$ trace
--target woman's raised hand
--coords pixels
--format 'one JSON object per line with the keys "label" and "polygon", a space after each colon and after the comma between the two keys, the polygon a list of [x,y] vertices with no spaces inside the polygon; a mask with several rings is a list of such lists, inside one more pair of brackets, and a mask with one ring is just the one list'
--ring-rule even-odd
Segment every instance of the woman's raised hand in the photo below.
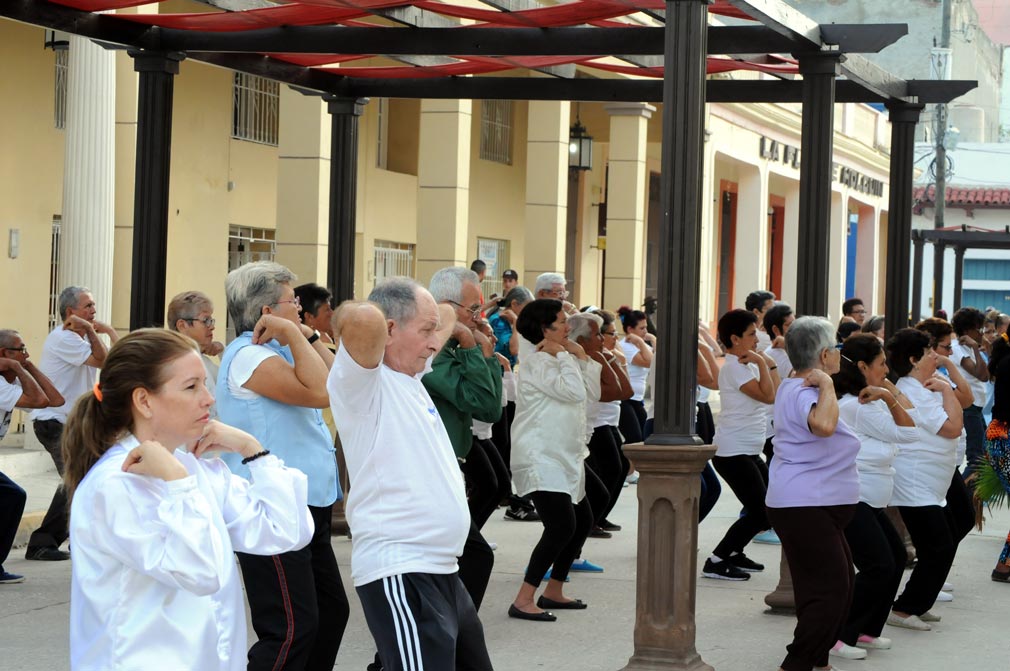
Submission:
{"label": "woman's raised hand", "polygon": [[122,470],[134,474],[159,478],[166,481],[181,479],[187,477],[188,473],[185,468],[168,449],[158,442],[149,440],[141,443],[130,451],[122,465]]}
{"label": "woman's raised hand", "polygon": [[544,352],[550,354],[551,356],[555,356],[559,353],[566,351],[563,345],[545,339],[536,345],[536,352]]}
{"label": "woman's raised hand", "polygon": [[946,390],[951,390],[953,389],[949,382],[940,375],[936,374],[924,382],[923,385],[927,390],[934,392],[942,392]]}
{"label": "woman's raised hand", "polygon": [[878,400],[883,399],[890,404],[894,401],[893,394],[887,389],[883,387],[873,386],[867,386],[859,392],[858,399],[861,404],[869,403]]}
{"label": "woman's raised hand", "polygon": [[242,455],[244,458],[252,456],[262,451],[262,446],[253,436],[241,430],[215,420],[210,420],[207,425],[202,435],[195,443],[191,450],[194,455],[198,457],[203,455],[207,450],[216,450],[232,452]]}
{"label": "woman's raised hand", "polygon": [[833,385],[833,382],[830,376],[821,369],[814,368],[810,370],[804,378],[803,386],[814,387],[819,387],[823,388],[826,385]]}

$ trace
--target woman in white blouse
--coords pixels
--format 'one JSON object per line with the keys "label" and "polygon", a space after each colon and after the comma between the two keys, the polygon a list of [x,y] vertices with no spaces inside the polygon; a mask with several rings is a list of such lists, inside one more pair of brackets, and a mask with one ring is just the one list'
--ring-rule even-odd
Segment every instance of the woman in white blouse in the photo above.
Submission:
{"label": "woman in white blouse", "polygon": [[[306,505],[307,479],[299,470],[287,469],[250,435],[208,418],[214,400],[206,386],[206,373],[195,342],[168,330],[144,329],[128,334],[112,347],[93,392],[81,398],[70,415],[64,434],[65,483],[71,504],[70,533],[73,549],[70,618],[71,668],[76,670],[135,669],[200,669],[204,671],[239,671],[246,668],[246,618],[243,597],[233,550],[269,555],[306,546],[313,534],[313,524]],[[234,476],[219,458],[202,457],[210,450],[239,453],[251,467],[253,482]]]}
{"label": "woman in white blouse", "polygon": [[620,430],[626,443],[638,443],[643,441],[647,415],[644,398],[649,370],[653,360],[657,339],[647,331],[648,321],[644,312],[623,306],[617,312],[624,331],[624,339],[619,342],[627,363],[627,373],[631,383],[633,392],[632,397],[621,402]]}
{"label": "woman in white blouse", "polygon": [[[557,617],[547,609],[584,609],[587,605],[580,600],[564,597],[563,587],[572,563],[592,527],[594,514],[586,496],[584,461],[587,455],[586,403],[599,400],[601,365],[588,357],[582,347],[568,339],[567,317],[561,302],[553,299],[539,299],[527,304],[517,321],[517,330],[522,338],[517,383],[516,413],[512,430],[512,476],[517,496],[530,495],[544,525],[544,531],[530,558],[522,585],[508,611],[509,617],[537,621],[554,621]],[[542,596],[534,604],[534,595],[546,572],[553,564],[551,577]]]}
{"label": "woman in white blouse", "polygon": [[961,406],[949,382],[937,373],[938,357],[927,334],[915,329],[901,329],[887,341],[888,368],[899,377],[896,386],[915,407],[913,418],[918,429],[918,440],[900,450],[894,462],[895,474],[891,505],[897,507],[915,545],[918,561],[902,593],[894,603],[887,624],[918,630],[930,630],[929,622],[940,620],[930,611],[945,581],[954,557],[956,546],[943,506],[955,467],[957,444],[963,425]]}
{"label": "woman in white blouse", "polygon": [[853,335],[842,345],[840,371],[832,376],[839,403],[839,416],[861,441],[856,463],[859,475],[859,503],[845,533],[858,573],[855,578],[851,606],[839,639],[831,651],[830,655],[851,659],[866,658],[865,649],[889,649],[892,642],[880,636],[901,580],[907,557],[903,542],[884,511],[892,497],[894,474],[893,463],[900,447],[918,441],[918,432],[911,416],[912,404],[886,376],[888,371],[882,344],[873,334]]}

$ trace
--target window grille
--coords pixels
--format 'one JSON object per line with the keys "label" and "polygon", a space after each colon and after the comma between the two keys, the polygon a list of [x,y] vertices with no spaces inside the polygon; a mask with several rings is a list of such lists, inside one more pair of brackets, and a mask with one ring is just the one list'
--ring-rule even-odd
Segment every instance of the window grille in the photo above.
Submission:
{"label": "window grille", "polygon": [[387,277],[399,276],[414,277],[414,263],[415,245],[409,244],[376,240],[374,244],[374,281],[378,282]]}
{"label": "window grille", "polygon": [[61,215],[54,215],[52,220],[51,239],[50,293],[49,300],[49,332],[62,322],[62,317],[59,313],[59,296],[61,289],[59,285],[60,247],[61,223]]}
{"label": "window grille", "polygon": [[388,161],[388,137],[389,115],[389,100],[386,98],[379,98],[377,108],[377,158],[376,167],[383,169],[387,169]]}
{"label": "window grille", "polygon": [[482,260],[486,265],[485,278],[481,285],[481,290],[486,300],[492,294],[497,294],[500,298],[503,294],[503,287],[501,275],[509,266],[509,244],[508,240],[477,238],[477,254],[476,258]]}
{"label": "window grille", "polygon": [[276,146],[278,141],[279,97],[279,84],[275,81],[242,73],[235,73],[233,91],[233,115],[232,138]]}
{"label": "window grille", "polygon": [[56,129],[64,129],[66,121],[67,89],[68,61],[69,53],[69,49],[59,49],[54,51],[55,55],[55,74],[54,97],[54,125]]}
{"label": "window grille", "polygon": [[271,229],[261,229],[231,225],[229,230],[228,249],[228,268],[229,272],[247,263],[257,261],[274,261],[276,252],[275,231]]}
{"label": "window grille", "polygon": [[481,119],[480,158],[486,160],[507,165],[512,165],[513,101],[505,100],[484,100],[481,104]]}

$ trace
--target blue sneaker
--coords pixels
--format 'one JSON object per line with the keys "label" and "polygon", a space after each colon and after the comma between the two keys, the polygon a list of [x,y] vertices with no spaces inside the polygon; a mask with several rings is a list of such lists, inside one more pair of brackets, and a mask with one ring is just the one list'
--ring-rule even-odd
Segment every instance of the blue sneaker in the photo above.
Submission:
{"label": "blue sneaker", "polygon": [[604,572],[604,568],[585,559],[581,559],[574,562],[571,567],[570,571],[599,573]]}
{"label": "blue sneaker", "polygon": [[0,569],[0,584],[14,584],[24,582],[25,579],[23,575],[14,574]]}
{"label": "blue sneaker", "polygon": [[776,545],[780,545],[781,542],[777,534],[772,528],[755,536],[752,540],[756,543]]}

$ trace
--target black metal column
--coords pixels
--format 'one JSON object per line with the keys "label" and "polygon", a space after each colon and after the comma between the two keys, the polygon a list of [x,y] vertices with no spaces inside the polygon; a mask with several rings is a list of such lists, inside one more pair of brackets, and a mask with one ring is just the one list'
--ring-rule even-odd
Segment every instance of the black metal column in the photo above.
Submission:
{"label": "black metal column", "polygon": [[964,271],[964,257],[966,248],[962,246],[955,246],[954,250],[955,252],[954,290],[953,303],[953,309],[956,313],[962,306],[963,275]]}
{"label": "black metal column", "polygon": [[359,118],[368,102],[368,98],[349,98],[327,97],[328,110],[331,115],[331,144],[329,218],[329,231],[327,261],[327,282],[336,304],[354,298],[354,279],[356,212],[356,197]]}
{"label": "black metal column", "polygon": [[933,269],[934,283],[933,303],[932,308],[931,315],[935,315],[943,306],[944,282],[944,272],[946,245],[938,241],[934,243],[934,265]]}
{"label": "black metal column", "polygon": [[658,313],[657,329],[663,336],[658,342],[654,395],[655,431],[646,443],[668,445],[701,445],[695,432],[697,337],[699,303],[701,219],[702,215],[707,27],[707,3],[703,0],[667,1],[667,11],[663,92],[663,131],[661,183],[663,218],[659,239],[658,270],[658,297],[667,304]]}
{"label": "black metal column", "polygon": [[[912,231],[912,201],[914,169],[914,138],[915,128],[924,105],[895,104],[888,106],[891,129],[889,194],[884,312],[885,318],[885,334],[892,334],[909,324],[910,242]],[[921,240],[917,244],[918,262],[917,273],[921,272]],[[914,308],[911,317],[913,322],[919,319]],[[914,295],[913,305],[918,306]],[[921,293],[921,274],[919,287]]]}
{"label": "black metal column", "polygon": [[[917,231],[912,231],[912,240],[914,252],[913,257],[912,282],[911,317],[910,322],[913,325],[919,321],[922,315],[922,304],[923,262],[925,241]],[[886,330],[888,328],[885,324],[885,333],[893,333],[893,331]]]}
{"label": "black metal column", "polygon": [[839,69],[839,56],[835,54],[816,54],[799,56],[799,69],[803,77],[803,91],[799,215],[796,312],[805,315],[827,315],[829,311],[828,300],[828,275],[830,247],[833,134],[833,121],[835,98],[835,82]]}
{"label": "black metal column", "polygon": [[179,64],[186,56],[180,53],[154,53],[130,51],[135,71],[139,73],[138,107],[136,140],[136,171],[135,184],[130,329],[164,325],[165,291],[167,268],[167,235],[174,78],[179,72]]}

